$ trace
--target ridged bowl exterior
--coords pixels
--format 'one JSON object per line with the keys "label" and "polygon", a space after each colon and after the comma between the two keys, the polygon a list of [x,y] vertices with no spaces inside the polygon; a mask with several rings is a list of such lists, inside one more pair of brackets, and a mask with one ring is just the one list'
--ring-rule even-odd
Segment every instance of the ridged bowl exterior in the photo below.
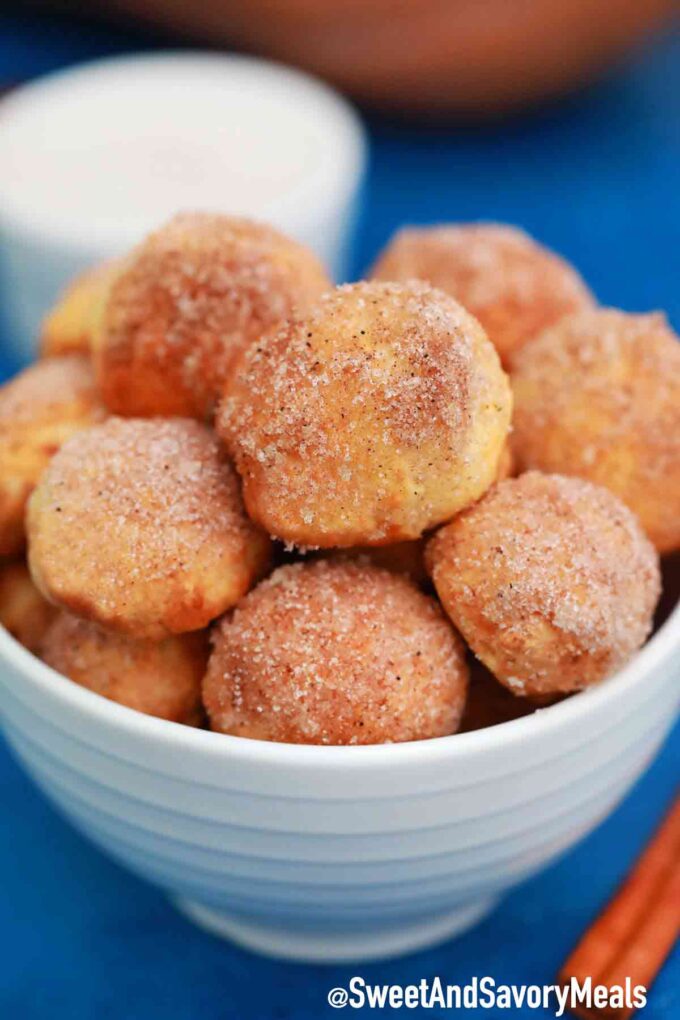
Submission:
{"label": "ridged bowl exterior", "polygon": [[165,889],[196,918],[278,954],[329,959],[348,956],[346,945],[358,947],[356,955],[374,956],[419,944],[418,932],[451,931],[474,918],[503,891],[531,875],[577,841],[607,815],[648,764],[674,721],[680,699],[680,609],[627,668],[599,687],[529,717],[487,730],[414,744],[354,748],[303,747],[264,743],[199,731],[150,718],[111,703],[60,677],[0,632],[0,703],[7,740],[41,789],[84,834],[133,871]]}

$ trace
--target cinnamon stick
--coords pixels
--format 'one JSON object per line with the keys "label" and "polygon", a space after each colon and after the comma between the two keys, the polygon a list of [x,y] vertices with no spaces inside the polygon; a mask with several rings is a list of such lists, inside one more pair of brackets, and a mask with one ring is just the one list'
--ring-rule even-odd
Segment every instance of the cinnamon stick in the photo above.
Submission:
{"label": "cinnamon stick", "polygon": [[[606,986],[612,993],[615,988],[631,989],[640,986],[648,989],[680,934],[680,795],[615,896],[581,940],[561,970],[558,980],[568,986],[574,977],[582,986],[589,977],[593,986]],[[573,1001],[569,1007],[573,1013],[588,1020],[627,1020],[636,1011],[629,998],[626,1003],[590,1008]]]}

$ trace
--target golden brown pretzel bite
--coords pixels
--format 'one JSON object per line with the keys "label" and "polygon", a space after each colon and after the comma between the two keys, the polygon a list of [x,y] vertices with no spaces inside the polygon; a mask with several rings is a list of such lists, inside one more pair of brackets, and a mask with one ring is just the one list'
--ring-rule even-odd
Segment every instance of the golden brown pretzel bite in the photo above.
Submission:
{"label": "golden brown pretzel bite", "polygon": [[439,531],[428,545],[427,558],[434,584],[446,611],[478,658],[515,694],[530,697],[576,691],[601,680],[623,665],[648,637],[660,588],[658,557],[633,514],[611,492],[580,479],[531,472],[498,484],[478,503]]}
{"label": "golden brown pretzel bite", "polygon": [[129,257],[113,284],[103,314],[96,354],[97,375],[104,399],[113,412],[128,416],[181,415],[202,418],[209,414],[242,350],[298,308],[305,309],[331,282],[311,251],[267,226],[234,217],[197,213],[179,215],[144,241]]}
{"label": "golden brown pretzel bite", "polygon": [[215,423],[242,475],[247,510],[270,534],[298,545],[322,547],[389,544],[420,537],[424,531],[448,519],[482,495],[496,478],[512,412],[509,385],[494,349],[476,320],[451,298],[423,283],[393,284],[375,282],[342,286],[326,295],[307,317],[296,319],[248,351],[236,376],[229,383]]}
{"label": "golden brown pretzel bite", "polygon": [[362,744],[409,741],[456,732],[465,703],[468,675],[462,643],[434,600],[423,594],[408,579],[364,563],[318,561],[282,566],[255,589],[215,627],[212,655],[204,684],[204,701],[213,729],[242,736],[293,743],[332,744]]}
{"label": "golden brown pretzel bite", "polygon": [[266,568],[270,553],[270,541],[245,517],[238,478],[214,436],[206,427],[189,419],[112,419],[71,439],[54,458],[31,498],[27,517],[30,567],[37,584],[51,600],[74,613],[133,637],[158,640],[171,634],[201,629],[236,602]]}

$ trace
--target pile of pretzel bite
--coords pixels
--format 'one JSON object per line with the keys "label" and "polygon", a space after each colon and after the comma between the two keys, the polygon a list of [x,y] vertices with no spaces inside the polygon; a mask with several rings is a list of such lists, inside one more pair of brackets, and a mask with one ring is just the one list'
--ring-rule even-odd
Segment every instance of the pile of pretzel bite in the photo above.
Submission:
{"label": "pile of pretzel bite", "polygon": [[390,241],[365,281],[334,287],[313,252],[266,226],[226,215],[179,214],[125,257],[74,280],[44,321],[40,359],[0,389],[0,620],[27,648],[69,679],[127,707],[172,721],[254,739],[331,745],[400,742],[443,736],[512,719],[604,680],[623,666],[648,638],[661,588],[660,558],[680,549],[680,344],[663,316],[601,308],[573,266],[516,228],[484,223],[401,230]]}

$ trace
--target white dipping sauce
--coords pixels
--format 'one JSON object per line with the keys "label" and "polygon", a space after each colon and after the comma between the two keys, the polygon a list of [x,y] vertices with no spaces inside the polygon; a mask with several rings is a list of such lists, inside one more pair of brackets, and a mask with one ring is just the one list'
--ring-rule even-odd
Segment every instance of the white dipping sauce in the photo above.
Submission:
{"label": "white dipping sauce", "polygon": [[91,263],[125,251],[177,211],[202,209],[244,215],[267,221],[314,248],[336,276],[342,274],[342,262],[365,158],[364,130],[350,106],[330,88],[299,72],[258,59],[191,52],[130,57],[96,62],[50,76],[19,89],[0,102],[0,229],[2,233],[2,293],[17,341],[33,344],[41,316],[70,277]]}

